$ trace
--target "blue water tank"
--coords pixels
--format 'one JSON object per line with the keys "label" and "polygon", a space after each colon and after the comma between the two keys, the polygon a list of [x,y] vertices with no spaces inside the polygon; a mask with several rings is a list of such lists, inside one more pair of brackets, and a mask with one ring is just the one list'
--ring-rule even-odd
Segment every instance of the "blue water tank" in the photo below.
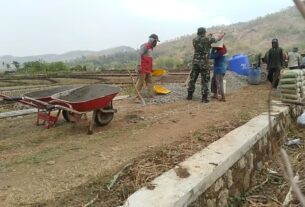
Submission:
{"label": "blue water tank", "polygon": [[261,70],[258,66],[257,68],[251,68],[249,69],[248,78],[248,83],[253,85],[257,85],[260,84],[261,80]]}
{"label": "blue water tank", "polygon": [[238,54],[233,56],[227,60],[228,62],[229,70],[230,70],[237,73],[238,74],[246,76],[248,76],[250,66],[248,57],[247,55],[239,54]]}

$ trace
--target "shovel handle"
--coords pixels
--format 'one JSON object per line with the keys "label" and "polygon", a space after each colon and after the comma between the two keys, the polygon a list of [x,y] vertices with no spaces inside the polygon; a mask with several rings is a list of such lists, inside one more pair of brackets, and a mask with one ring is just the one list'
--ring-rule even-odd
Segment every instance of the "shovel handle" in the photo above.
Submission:
{"label": "shovel handle", "polygon": [[142,102],[143,106],[147,105],[146,104],[145,101],[138,90],[135,83],[130,71],[128,70],[129,75],[132,81],[132,83],[137,93],[137,94]]}

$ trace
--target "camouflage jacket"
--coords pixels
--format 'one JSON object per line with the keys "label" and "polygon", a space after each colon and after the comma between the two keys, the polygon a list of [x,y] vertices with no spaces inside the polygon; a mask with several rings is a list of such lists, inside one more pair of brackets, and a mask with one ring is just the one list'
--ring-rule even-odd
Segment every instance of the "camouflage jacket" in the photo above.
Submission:
{"label": "camouflage jacket", "polygon": [[209,54],[211,46],[211,44],[217,42],[216,38],[210,37],[197,36],[197,37],[193,39],[194,55],[193,60],[193,64],[207,64],[209,60]]}

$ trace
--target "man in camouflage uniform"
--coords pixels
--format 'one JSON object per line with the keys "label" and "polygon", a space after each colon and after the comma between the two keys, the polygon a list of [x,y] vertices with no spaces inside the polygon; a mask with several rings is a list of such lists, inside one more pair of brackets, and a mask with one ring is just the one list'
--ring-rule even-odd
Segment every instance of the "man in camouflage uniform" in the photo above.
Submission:
{"label": "man in camouflage uniform", "polygon": [[216,39],[210,35],[206,35],[206,29],[202,27],[200,27],[197,31],[197,37],[193,39],[194,54],[192,70],[190,76],[190,80],[188,84],[188,93],[187,100],[191,100],[193,96],[193,94],[195,90],[195,84],[199,75],[200,72],[201,76],[201,86],[202,98],[202,102],[207,103],[209,102],[208,97],[209,91],[208,84],[210,79],[209,58],[209,54],[211,46],[211,44],[216,42],[222,39],[224,35],[224,34],[221,35]]}

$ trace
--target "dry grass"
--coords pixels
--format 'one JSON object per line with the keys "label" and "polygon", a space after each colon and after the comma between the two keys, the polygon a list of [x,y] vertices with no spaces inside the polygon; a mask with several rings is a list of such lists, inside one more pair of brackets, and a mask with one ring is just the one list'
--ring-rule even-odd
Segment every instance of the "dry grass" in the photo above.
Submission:
{"label": "dry grass", "polygon": [[95,204],[98,206],[105,207],[122,205],[129,195],[130,195],[142,187],[146,187],[149,189],[153,189],[154,187],[151,183],[152,180],[167,171],[173,168],[186,159],[215,141],[222,137],[227,133],[237,127],[249,120],[239,119],[239,121],[234,120],[232,123],[228,122],[212,127],[196,131],[189,136],[184,137],[184,140],[176,142],[170,145],[164,146],[157,149],[153,149],[149,150],[139,157],[132,161],[130,167],[128,167],[118,179],[111,190],[107,190],[107,185],[112,179],[113,175],[110,175],[99,178],[92,182],[88,185],[77,190],[77,196],[73,193],[63,198],[64,199],[46,203],[51,206],[68,206],[83,205],[93,199]]}
{"label": "dry grass", "polygon": [[[259,183],[260,185],[255,186],[250,189],[249,192],[244,195],[246,197],[245,202],[242,206],[253,207],[263,206],[268,207],[273,207],[282,206],[282,204],[288,191],[290,186],[287,182],[284,175],[281,170],[280,162],[279,160],[275,162],[271,160],[266,163],[261,171],[256,172],[256,183]],[[282,145],[288,153],[292,165],[295,172],[299,174],[301,180],[305,180],[305,164],[304,141],[305,133],[303,129],[293,125],[290,130],[286,138],[286,139],[291,138],[298,137],[302,139],[302,145],[288,146]],[[297,207],[298,202],[296,198],[293,202]],[[305,186],[301,186],[303,193],[305,192]],[[277,172],[275,173],[271,173],[270,170]]]}

